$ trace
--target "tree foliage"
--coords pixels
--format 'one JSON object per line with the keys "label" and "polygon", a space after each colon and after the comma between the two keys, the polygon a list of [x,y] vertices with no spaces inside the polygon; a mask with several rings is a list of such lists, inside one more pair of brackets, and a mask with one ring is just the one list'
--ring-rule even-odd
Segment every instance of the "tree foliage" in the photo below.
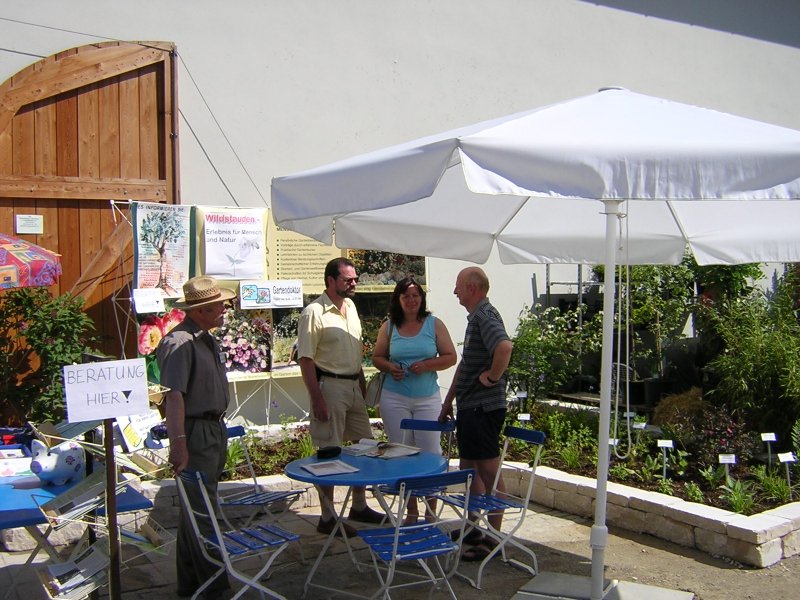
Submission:
{"label": "tree foliage", "polygon": [[0,399],[7,424],[22,424],[28,420],[36,422],[63,420],[65,413],[62,366],[80,361],[83,353],[91,351],[91,345],[96,342],[92,320],[82,311],[83,300],[67,295],[53,297],[47,288],[18,288],[6,292],[0,299]]}

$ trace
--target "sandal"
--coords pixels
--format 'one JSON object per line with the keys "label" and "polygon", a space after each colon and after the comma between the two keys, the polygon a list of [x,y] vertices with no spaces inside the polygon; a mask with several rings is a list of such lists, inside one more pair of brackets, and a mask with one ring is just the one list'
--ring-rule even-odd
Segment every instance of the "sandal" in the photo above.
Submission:
{"label": "sandal", "polygon": [[[472,529],[463,536],[462,544],[473,545],[478,545],[482,543],[484,537],[481,531],[477,527]],[[458,541],[460,532],[460,530],[452,530],[451,533],[451,539],[454,541]]]}
{"label": "sandal", "polygon": [[466,562],[477,562],[485,560],[491,553],[493,549],[486,544],[482,542],[480,544],[467,549],[462,554],[462,560]]}

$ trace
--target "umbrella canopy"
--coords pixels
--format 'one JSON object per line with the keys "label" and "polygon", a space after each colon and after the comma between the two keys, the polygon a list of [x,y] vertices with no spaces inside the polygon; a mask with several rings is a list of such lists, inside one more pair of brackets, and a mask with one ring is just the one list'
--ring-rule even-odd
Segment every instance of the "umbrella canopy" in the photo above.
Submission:
{"label": "umbrella canopy", "polygon": [[55,284],[62,271],[59,255],[27,241],[0,233],[0,288],[4,289],[22,287],[48,286]]}
{"label": "umbrella canopy", "polygon": [[[603,199],[623,200],[625,248],[618,258],[628,264],[678,264],[687,244],[699,264],[745,263],[766,260],[789,262],[799,261],[795,223],[800,215],[800,204],[785,204],[779,200],[800,197],[800,132],[702,108],[615,89],[424,138],[272,181],[272,207],[277,224],[330,244],[335,230],[338,247],[384,250],[485,263],[495,244],[503,263],[603,263],[606,243]],[[715,200],[713,205],[679,200]]]}
{"label": "umbrella canopy", "polygon": [[[700,264],[730,264],[765,261],[800,262],[800,237],[796,229],[800,212],[800,200],[800,132],[710,110],[610,88],[599,93],[407,143],[272,181],[272,208],[277,224],[330,244],[334,234],[339,247],[375,249],[484,263],[495,245],[503,263],[603,263],[608,274],[619,264],[678,264],[687,246]],[[604,295],[597,486],[594,523],[591,534],[592,560],[591,599],[603,598],[603,583],[612,368],[614,288],[609,282]]]}

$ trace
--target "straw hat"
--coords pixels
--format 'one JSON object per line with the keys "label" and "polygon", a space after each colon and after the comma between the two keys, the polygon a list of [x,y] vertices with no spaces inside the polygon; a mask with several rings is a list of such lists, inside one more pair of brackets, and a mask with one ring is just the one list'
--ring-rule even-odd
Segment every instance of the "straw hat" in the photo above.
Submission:
{"label": "straw hat", "polygon": [[220,288],[217,282],[214,278],[207,276],[198,276],[188,280],[183,286],[184,297],[180,299],[173,304],[173,308],[188,310],[231,299],[236,296],[235,292],[224,288]]}

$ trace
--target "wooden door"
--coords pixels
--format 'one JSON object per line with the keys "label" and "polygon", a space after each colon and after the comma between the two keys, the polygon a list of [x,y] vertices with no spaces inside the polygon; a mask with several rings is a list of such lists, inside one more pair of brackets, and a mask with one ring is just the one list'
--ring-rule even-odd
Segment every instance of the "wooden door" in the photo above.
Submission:
{"label": "wooden door", "polygon": [[30,65],[0,85],[0,231],[15,235],[15,215],[42,214],[44,221],[43,234],[18,236],[61,254],[63,273],[52,294],[74,293],[86,297],[85,311],[91,316],[103,338],[102,351],[113,356],[136,356],[135,329],[130,318],[130,284],[133,265],[130,228],[119,227],[121,212],[113,210],[111,200],[124,203],[130,200],[179,204],[176,51],[172,42],[107,42],[69,49]]}

